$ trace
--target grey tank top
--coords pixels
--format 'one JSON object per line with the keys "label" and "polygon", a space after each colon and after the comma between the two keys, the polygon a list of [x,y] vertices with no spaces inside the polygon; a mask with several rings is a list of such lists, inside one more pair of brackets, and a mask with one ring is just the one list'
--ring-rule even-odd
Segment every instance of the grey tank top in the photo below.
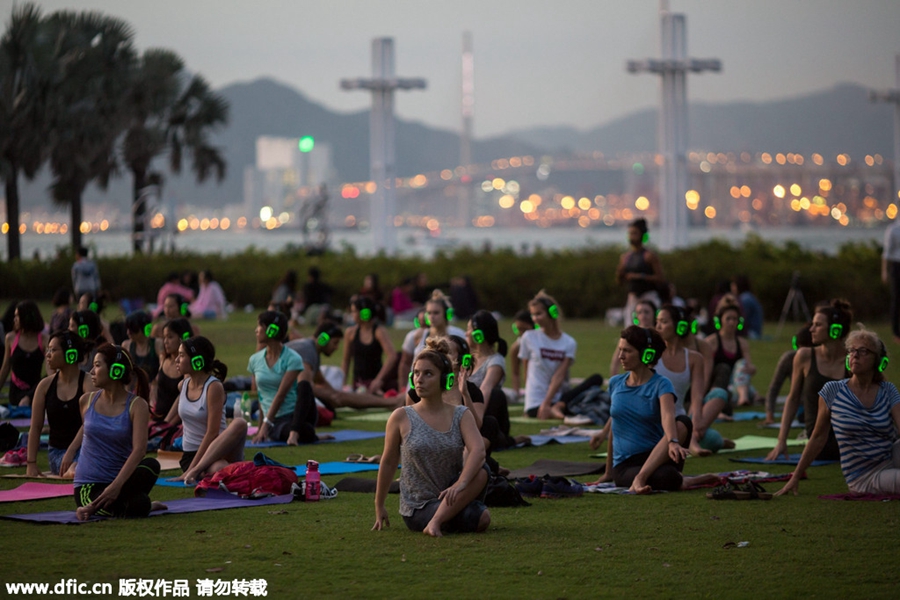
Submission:
{"label": "grey tank top", "polygon": [[400,511],[401,516],[412,516],[415,510],[422,508],[431,500],[436,499],[443,490],[450,486],[462,470],[464,444],[460,429],[460,421],[467,408],[463,406],[456,407],[449,432],[436,431],[423,420],[413,407],[407,405],[404,409],[410,424],[410,429],[401,446]]}
{"label": "grey tank top", "polygon": [[662,360],[657,363],[656,372],[660,375],[666,377],[672,384],[674,389],[676,400],[676,416],[685,415],[686,411],[684,405],[687,393],[691,385],[691,373],[689,365],[689,351],[686,347],[684,351],[685,369],[680,372],[673,372],[666,368]]}

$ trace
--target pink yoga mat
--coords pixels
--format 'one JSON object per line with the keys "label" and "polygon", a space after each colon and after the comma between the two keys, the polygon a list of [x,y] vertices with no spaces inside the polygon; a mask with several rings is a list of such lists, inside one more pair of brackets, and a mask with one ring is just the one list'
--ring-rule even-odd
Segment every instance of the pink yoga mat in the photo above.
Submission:
{"label": "pink yoga mat", "polygon": [[11,490],[0,491],[0,502],[9,502],[33,500],[72,496],[74,492],[72,483],[60,484],[29,482],[21,485]]}

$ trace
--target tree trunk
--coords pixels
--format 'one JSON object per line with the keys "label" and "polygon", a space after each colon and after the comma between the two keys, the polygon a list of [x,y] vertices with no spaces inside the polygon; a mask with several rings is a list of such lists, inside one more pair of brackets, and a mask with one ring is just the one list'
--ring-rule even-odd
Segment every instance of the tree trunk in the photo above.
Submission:
{"label": "tree trunk", "polygon": [[146,185],[146,171],[141,169],[133,169],[133,203],[132,208],[133,226],[132,230],[133,250],[137,255],[143,253],[145,240],[145,225],[144,220],[146,212],[146,197],[142,192]]}
{"label": "tree trunk", "polygon": [[20,215],[19,209],[18,182],[18,169],[15,165],[11,165],[11,173],[9,178],[5,182],[6,205],[8,229],[7,235],[8,247],[8,261],[19,260],[21,257],[21,243],[19,227]]}

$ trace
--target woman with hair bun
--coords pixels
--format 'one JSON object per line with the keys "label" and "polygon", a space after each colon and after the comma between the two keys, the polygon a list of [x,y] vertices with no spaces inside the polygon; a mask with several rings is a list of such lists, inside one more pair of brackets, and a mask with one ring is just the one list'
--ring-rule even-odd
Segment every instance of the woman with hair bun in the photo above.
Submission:
{"label": "woman with hair bun", "polygon": [[[72,476],[72,472],[66,473],[60,471],[61,462],[67,450],[76,436],[82,424],[79,402],[84,393],[93,390],[91,382],[86,380],[86,373],[79,368],[87,350],[79,336],[69,331],[57,331],[51,335],[46,354],[47,370],[53,373],[42,380],[37,386],[32,405],[31,425],[28,436],[26,476],[39,478],[41,471],[37,465],[37,457],[45,416],[49,426],[49,442],[48,455],[50,472],[55,475]],[[79,454],[75,453],[72,460],[77,463]]]}
{"label": "woman with hair bun", "polygon": [[485,461],[484,443],[471,411],[464,406],[452,406],[444,401],[443,393],[455,386],[448,342],[444,340],[428,340],[427,348],[416,356],[411,374],[414,390],[421,400],[413,405],[399,408],[392,413],[386,426],[384,449],[380,461],[375,502],[376,518],[373,530],[380,530],[390,525],[385,503],[398,466],[402,462],[400,485],[400,513],[409,529],[440,538],[445,532],[484,532],[490,524],[490,514],[483,501],[489,474]]}
{"label": "woman with hair bun", "polygon": [[84,394],[80,401],[83,425],[62,460],[60,471],[66,472],[74,460],[75,453],[80,447],[80,456],[75,470],[74,491],[78,519],[84,521],[94,515],[113,517],[145,517],[153,510],[165,508],[158,503],[152,503],[148,495],[157,480],[160,470],[159,462],[152,458],[144,458],[147,450],[149,410],[145,397],[149,388],[145,372],[135,368],[128,352],[119,346],[104,344],[96,351],[91,371],[91,381],[98,391]]}
{"label": "woman with hair bun", "polygon": [[197,336],[186,339],[180,344],[176,360],[177,368],[185,376],[180,385],[180,395],[173,408],[183,425],[183,455],[180,464],[184,474],[176,479],[192,484],[207,475],[211,475],[231,463],[242,461],[247,432],[247,422],[241,418],[235,418],[227,425],[225,414],[225,391],[222,382],[227,375],[227,366],[215,358],[215,347],[206,337]]}
{"label": "woman with hair bun", "polygon": [[[812,347],[799,349],[794,358],[790,392],[783,408],[781,425],[776,446],[767,456],[767,460],[775,460],[781,455],[787,456],[787,440],[794,417],[801,402],[804,409],[804,420],[807,436],[811,436],[816,425],[821,390],[826,383],[843,379],[848,376],[845,342],[850,331],[853,315],[850,303],[842,299],[835,299],[816,307],[810,329]],[[821,460],[840,460],[840,452],[834,430],[829,429],[823,446],[817,458]]]}
{"label": "woman with hair bun", "polygon": [[569,368],[574,361],[577,345],[574,339],[562,331],[560,324],[562,313],[556,301],[542,289],[528,304],[532,319],[539,328],[525,332],[521,338],[518,356],[525,363],[526,375],[525,400],[525,414],[531,418],[546,419],[555,418],[564,420],[564,405],[559,402],[569,376]]}
{"label": "woman with hair bun", "polygon": [[756,366],[752,363],[749,344],[746,338],[737,334],[743,329],[743,320],[739,303],[734,296],[727,294],[717,304],[714,320],[716,330],[714,335],[708,338],[713,354],[713,369],[710,395],[706,401],[718,403],[723,408],[731,405],[732,398],[729,392],[733,390],[737,396],[737,406],[744,406],[752,404],[750,377],[756,373]]}
{"label": "woman with hair bun", "polygon": [[[617,486],[630,488],[634,493],[649,493],[655,490],[675,491],[681,489],[683,480],[681,472],[691,439],[693,426],[686,415],[676,416],[676,406],[672,382],[653,370],[666,348],[665,342],[656,330],[630,326],[622,331],[618,346],[622,372],[609,380],[611,432],[609,436],[606,469],[603,480],[614,480]],[[684,426],[680,434],[675,422],[679,422]]]}

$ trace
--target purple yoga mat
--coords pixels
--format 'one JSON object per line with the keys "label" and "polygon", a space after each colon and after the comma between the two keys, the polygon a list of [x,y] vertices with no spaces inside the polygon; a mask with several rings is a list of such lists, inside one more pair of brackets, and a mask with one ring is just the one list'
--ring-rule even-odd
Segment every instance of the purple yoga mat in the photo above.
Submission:
{"label": "purple yoga mat", "polygon": [[0,502],[10,502],[34,500],[72,496],[74,492],[72,483],[60,484],[29,482],[10,490],[0,491]]}
{"label": "purple yoga mat", "polygon": [[[290,503],[294,497],[290,494],[263,498],[255,500],[247,500],[219,490],[208,490],[205,497],[197,497],[185,499],[166,501],[167,510],[151,512],[150,517],[171,514],[176,514],[226,509],[283,504]],[[93,517],[88,521],[78,521],[74,511],[55,511],[53,512],[8,515],[3,515],[2,518],[40,523],[51,523],[78,524],[106,520],[99,517]]]}

